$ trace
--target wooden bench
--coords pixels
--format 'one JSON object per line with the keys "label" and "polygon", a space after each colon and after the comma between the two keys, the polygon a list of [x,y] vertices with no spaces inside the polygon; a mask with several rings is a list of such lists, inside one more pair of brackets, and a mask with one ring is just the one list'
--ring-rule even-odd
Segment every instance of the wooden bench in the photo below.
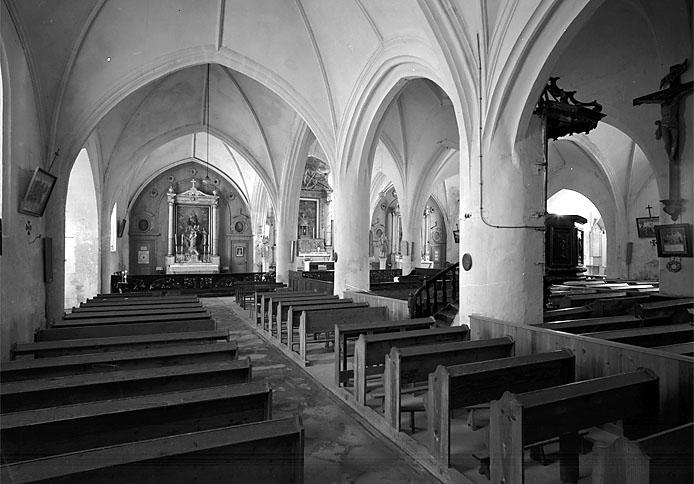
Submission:
{"label": "wooden bench", "polygon": [[208,310],[199,305],[192,307],[188,306],[182,307],[159,307],[155,308],[133,307],[127,307],[108,310],[102,310],[94,311],[89,309],[70,313],[63,315],[63,322],[79,320],[89,320],[111,318],[128,319],[132,316],[137,316],[146,317],[154,315],[166,315],[179,317],[177,316],[181,314],[186,314],[190,315],[199,313],[209,317],[210,315]]}
{"label": "wooden bench", "polygon": [[450,419],[454,410],[487,403],[500,397],[506,391],[524,392],[572,382],[575,380],[575,358],[570,350],[559,350],[551,352],[495,359],[482,362],[464,364],[453,366],[439,366],[429,376],[427,402],[430,449],[441,466],[448,467],[450,463],[450,444],[451,440]]}
{"label": "wooden bench", "polygon": [[577,318],[582,318],[591,316],[592,310],[585,306],[578,306],[580,307],[559,308],[561,309],[547,310],[543,312],[543,321],[547,322],[565,320]]}
{"label": "wooden bench", "polygon": [[632,441],[620,436],[610,444],[596,443],[593,447],[593,459],[592,484],[628,483],[633,484],[691,484],[694,480],[694,423],[689,423]]}
{"label": "wooden bench", "polygon": [[157,313],[151,314],[137,314],[121,316],[117,316],[112,314],[102,315],[99,313],[83,315],[74,315],[77,317],[57,321],[51,326],[55,328],[82,326],[137,323],[162,322],[204,320],[209,320],[211,316],[205,308],[202,312],[180,312],[172,314],[161,314]]}
{"label": "wooden bench", "polygon": [[670,345],[660,346],[653,347],[653,349],[674,353],[686,356],[694,356],[694,342],[689,342],[685,343],[682,343]]}
{"label": "wooden bench", "polygon": [[94,297],[103,298],[117,298],[126,296],[135,297],[151,297],[155,295],[152,291],[138,291],[134,292],[123,293],[119,292],[115,293],[99,293]]}
{"label": "wooden bench", "polygon": [[632,315],[615,316],[575,319],[542,323],[534,326],[541,328],[550,329],[575,334],[604,331],[619,329],[626,329],[642,327],[645,321]]}
{"label": "wooden bench", "polygon": [[523,468],[523,446],[547,440],[560,436],[560,478],[562,482],[578,482],[578,456],[580,445],[579,430],[616,421],[622,419],[625,435],[629,436],[648,427],[658,415],[658,378],[649,370],[640,370],[634,372],[618,374],[520,394],[505,392],[501,399],[492,401],[490,415],[490,434],[489,441],[491,482],[524,483]]}
{"label": "wooden bench", "polygon": [[113,305],[115,304],[105,305],[91,305],[71,308],[71,314],[80,313],[84,313],[105,312],[117,310],[139,310],[166,309],[173,308],[185,310],[189,308],[202,308],[202,302],[185,302],[183,303],[172,303],[168,304],[164,303],[158,304],[144,304],[140,305],[128,304]]}
{"label": "wooden bench", "polygon": [[[341,307],[332,307],[328,309],[306,309],[301,311],[299,319],[298,337],[299,355],[300,361],[307,363],[307,335],[325,333],[325,342],[333,341],[334,337],[330,337],[334,330],[336,324],[347,324],[355,322],[374,322],[387,320],[387,307],[370,307],[356,306],[362,303],[354,303],[354,305],[345,305]],[[293,347],[297,344],[294,340],[294,331],[288,331],[288,348],[293,351]]]}
{"label": "wooden bench", "polygon": [[222,386],[92,402],[22,411],[2,415],[2,452],[3,462],[10,463],[111,445],[172,435],[271,419],[272,392],[267,381]]}
{"label": "wooden bench", "polygon": [[44,341],[20,344],[14,343],[11,348],[11,358],[15,359],[19,356],[31,356],[36,358],[116,351],[132,349],[141,349],[159,347],[174,344],[207,344],[222,340],[230,341],[229,330],[224,330],[171,333],[163,333],[148,335],[90,338],[71,340]]}
{"label": "wooden bench", "polygon": [[622,330],[587,333],[581,334],[584,336],[602,339],[636,346],[649,347],[670,345],[690,342],[694,341],[694,327],[690,324],[677,324],[665,326],[656,326]]}
{"label": "wooden bench", "polygon": [[246,309],[246,303],[255,292],[257,290],[267,290],[275,288],[285,287],[285,284],[281,283],[255,282],[252,282],[249,284],[240,284],[238,283],[234,285],[235,297],[235,301],[244,309]]}
{"label": "wooden bench", "polygon": [[93,325],[84,325],[68,327],[53,327],[45,329],[40,329],[35,332],[35,341],[47,341],[92,338],[143,335],[166,333],[175,333],[209,331],[216,329],[216,323],[210,318],[206,319],[188,321],[186,320],[119,324]]}
{"label": "wooden bench", "polygon": [[613,316],[625,314],[634,314],[634,309],[637,304],[645,303],[653,299],[650,295],[628,296],[617,298],[597,299],[589,303],[588,306],[591,309],[593,317]]}
{"label": "wooden bench", "polygon": [[635,308],[635,315],[643,319],[658,317],[662,317],[669,318],[674,324],[683,323],[687,323],[692,321],[692,316],[687,310],[694,308],[694,299],[690,298],[677,299],[639,304]]}
{"label": "wooden bench", "polygon": [[250,308],[250,313],[251,319],[257,318],[260,312],[259,310],[264,294],[285,294],[293,292],[290,288],[284,287],[260,288],[256,289],[253,295],[252,304]]}
{"label": "wooden bench", "polygon": [[385,357],[390,351],[392,347],[404,348],[410,346],[465,340],[469,339],[469,328],[464,325],[453,327],[428,329],[375,334],[361,334],[355,343],[354,358],[354,379],[355,397],[357,402],[364,405],[366,401],[367,383],[367,377],[371,375],[382,374],[384,370]]}
{"label": "wooden bench", "polygon": [[250,357],[242,360],[172,366],[132,370],[122,370],[107,372],[65,376],[47,379],[37,379],[4,383],[0,389],[0,412],[6,413],[45,407],[124,397],[176,391],[237,383],[246,383],[251,381],[251,368]]}
{"label": "wooden bench", "polygon": [[173,296],[155,296],[133,297],[122,295],[115,297],[102,297],[90,298],[85,301],[84,305],[100,303],[112,304],[117,303],[140,304],[165,303],[182,302],[199,302],[199,298],[195,295]]}
{"label": "wooden bench", "polygon": [[231,361],[236,359],[238,347],[237,342],[221,342],[214,344],[171,345],[164,347],[66,356],[32,359],[26,359],[3,362],[0,366],[0,382],[4,383],[8,382],[38,378],[48,378],[67,375],[131,369],[139,369],[175,365],[212,362],[217,361]]}
{"label": "wooden bench", "polygon": [[37,481],[84,482],[165,482],[170,484],[196,482],[226,482],[232,475],[235,482],[256,482],[303,483],[304,439],[303,427],[299,417],[288,418],[226,427],[115,445],[6,465],[0,467],[0,479],[4,482],[21,483]]}
{"label": "wooden bench", "polygon": [[565,301],[563,307],[579,307],[584,305],[597,299],[618,298],[622,298],[627,296],[626,292],[622,291],[604,292],[600,292],[593,294],[581,294],[564,296]]}
{"label": "wooden bench", "polygon": [[[311,295],[295,296],[283,295],[270,297],[263,316],[267,319],[268,325],[268,330],[271,334],[274,326],[276,332],[276,322],[279,314],[286,320],[289,303],[309,303],[314,301],[318,304],[326,301],[330,301],[334,302],[340,300],[339,296],[316,293]],[[264,328],[265,322],[262,323]]]}
{"label": "wooden bench", "polygon": [[514,344],[512,337],[504,337],[485,340],[465,341],[427,345],[420,345],[402,348],[394,347],[385,358],[384,381],[384,409],[386,421],[400,432],[401,428],[401,394],[405,386],[413,387],[420,386],[419,392],[426,392],[429,374],[434,372],[439,365],[448,366],[513,356]]}
{"label": "wooden bench", "polygon": [[[314,296],[331,296],[324,293],[319,293],[315,291],[293,291],[289,289],[281,289],[283,290],[266,293],[259,293],[260,299],[258,307],[258,315],[256,318],[256,323],[261,325],[266,330],[265,323],[267,321],[271,321],[270,310],[270,304],[274,298],[277,302],[281,297],[290,296],[298,297],[303,296],[309,297]],[[276,303],[273,303],[276,307]]]}
{"label": "wooden bench", "polygon": [[282,335],[284,330],[283,323],[287,321],[291,321],[290,327],[299,323],[298,319],[301,314],[295,309],[315,308],[323,306],[327,308],[339,307],[340,306],[357,304],[361,307],[368,306],[368,303],[356,303],[350,298],[330,298],[332,299],[309,300],[311,301],[301,300],[291,300],[279,301],[277,305],[275,317],[275,336],[280,343],[282,343]]}
{"label": "wooden bench", "polygon": [[425,329],[431,328],[436,324],[436,320],[432,317],[421,318],[389,321],[377,321],[340,323],[335,324],[334,333],[334,344],[335,356],[334,365],[335,369],[334,376],[335,385],[339,387],[343,383],[344,383],[353,375],[352,371],[347,372],[348,357],[353,355],[348,353],[348,342],[356,340],[361,334],[369,334],[388,333],[402,331]]}

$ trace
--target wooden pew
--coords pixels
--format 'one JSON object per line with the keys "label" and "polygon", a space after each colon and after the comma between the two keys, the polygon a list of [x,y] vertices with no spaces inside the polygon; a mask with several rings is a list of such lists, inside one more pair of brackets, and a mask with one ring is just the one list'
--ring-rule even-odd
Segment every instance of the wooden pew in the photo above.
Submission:
{"label": "wooden pew", "polygon": [[344,305],[351,305],[358,304],[359,307],[368,306],[368,303],[356,303],[350,298],[334,298],[330,299],[325,299],[305,301],[297,300],[287,300],[278,302],[275,316],[275,336],[281,344],[282,340],[283,328],[283,322],[289,321],[293,324],[298,325],[300,313],[295,309],[313,308],[323,306],[332,308]]}
{"label": "wooden pew", "polygon": [[79,313],[100,312],[106,312],[116,310],[130,310],[141,309],[145,310],[156,309],[175,308],[184,310],[190,308],[198,308],[202,307],[202,302],[187,302],[183,303],[173,303],[169,304],[163,303],[137,305],[127,304],[95,305],[90,305],[71,308],[71,314]]}
{"label": "wooden pew", "polygon": [[253,295],[252,304],[250,308],[250,313],[251,319],[257,318],[260,312],[259,308],[264,294],[285,294],[293,292],[290,288],[284,287],[260,288],[256,289]]}
{"label": "wooden pew", "polygon": [[237,383],[251,382],[251,368],[250,357],[242,360],[172,366],[132,370],[122,370],[81,375],[72,375],[46,379],[27,380],[4,383],[0,389],[0,411],[4,413],[91,401],[175,391]]}
{"label": "wooden pew", "polygon": [[572,319],[561,321],[547,322],[533,326],[537,327],[576,334],[623,329],[637,328],[643,326],[644,320],[632,315],[614,316],[576,319]]}
{"label": "wooden pew", "polygon": [[628,483],[633,484],[691,484],[694,480],[694,458],[693,454],[694,430],[694,423],[690,422],[634,441],[619,436],[612,444],[596,443],[593,447],[593,459],[592,484]]}
{"label": "wooden pew", "polygon": [[334,363],[335,371],[335,383],[338,387],[349,379],[353,375],[353,371],[347,371],[348,356],[353,356],[348,353],[348,342],[356,340],[361,334],[370,334],[387,333],[412,330],[427,329],[435,326],[436,320],[432,317],[408,319],[407,320],[356,322],[342,323],[335,324],[334,333],[334,341],[335,359]]}
{"label": "wooden pew", "polygon": [[577,307],[585,305],[597,299],[620,298],[627,297],[626,292],[622,291],[614,291],[612,292],[601,292],[593,294],[585,294],[569,295],[565,297],[566,303],[564,303],[568,305],[563,307]]}
{"label": "wooden pew", "polygon": [[649,347],[670,345],[694,341],[694,327],[690,324],[686,323],[684,324],[676,324],[665,326],[658,326],[621,330],[599,332],[587,333],[583,333],[582,335],[636,346]]}
{"label": "wooden pew", "polygon": [[635,315],[643,319],[658,317],[670,318],[674,324],[692,322],[692,316],[687,310],[694,308],[694,298],[682,298],[678,299],[638,304],[635,308]]}
{"label": "wooden pew", "polygon": [[61,321],[57,321],[51,326],[56,328],[95,325],[121,324],[136,323],[162,322],[202,320],[209,320],[211,316],[205,308],[202,312],[180,312],[172,314],[161,314],[157,313],[151,314],[137,314],[132,315],[118,316],[111,314],[100,316],[100,313],[88,314],[86,316],[78,315],[74,318],[64,319]]}
{"label": "wooden pew", "polygon": [[45,329],[40,329],[35,332],[35,341],[47,341],[79,339],[124,336],[151,335],[163,333],[175,333],[209,331],[216,330],[216,323],[210,319],[187,321],[170,321],[118,324],[74,326],[70,327],[53,327]]}
{"label": "wooden pew", "polygon": [[335,295],[322,294],[318,293],[314,293],[309,295],[301,295],[297,296],[291,295],[270,296],[267,307],[264,314],[268,323],[268,330],[271,334],[274,325],[276,332],[276,322],[278,315],[282,315],[283,319],[286,319],[288,309],[287,305],[294,302],[301,303],[307,303],[315,301],[318,303],[325,301],[335,301],[339,300],[339,296]]}
{"label": "wooden pew", "polygon": [[502,337],[493,339],[422,345],[400,348],[394,346],[385,358],[384,383],[384,408],[386,421],[399,431],[401,427],[400,423],[401,405],[401,391],[406,386],[424,385],[419,391],[426,391],[428,382],[429,373],[433,373],[439,365],[448,366],[513,356],[514,344],[512,337]]}
{"label": "wooden pew", "polygon": [[165,482],[169,484],[196,482],[226,482],[232,475],[235,482],[303,483],[304,438],[303,427],[299,417],[293,417],[188,433],[98,448],[7,465],[0,467],[0,479],[4,482],[22,483],[35,481],[86,482],[118,483],[129,482]]}
{"label": "wooden pew", "polygon": [[661,346],[657,346],[652,349],[656,349],[686,356],[694,356],[694,342],[689,342],[683,343]]}
{"label": "wooden pew", "polygon": [[92,353],[161,347],[173,344],[207,344],[222,340],[230,341],[229,330],[215,330],[209,331],[170,333],[162,333],[149,335],[91,338],[72,340],[43,341],[21,344],[14,343],[11,348],[11,356],[13,360],[20,356],[31,356],[37,358]]}
{"label": "wooden pew", "polygon": [[286,287],[283,283],[253,282],[249,284],[234,284],[235,296],[235,301],[244,309],[246,309],[246,303],[255,292],[257,290],[268,290],[273,288]]}
{"label": "wooden pew", "polygon": [[199,298],[194,295],[170,296],[154,296],[134,297],[122,295],[114,297],[96,297],[87,299],[85,304],[100,303],[104,303],[109,304],[126,302],[130,304],[148,304],[157,303],[190,302],[198,302]]}
{"label": "wooden pew", "polygon": [[101,298],[118,298],[126,296],[135,297],[140,297],[142,296],[151,297],[155,295],[152,291],[139,291],[138,292],[118,293],[99,293],[94,297]]}
{"label": "wooden pew", "polygon": [[430,445],[433,455],[442,466],[448,467],[450,463],[450,415],[454,410],[486,403],[498,398],[506,391],[524,392],[569,383],[575,381],[575,357],[570,350],[559,350],[551,352],[495,359],[487,361],[450,366],[439,366],[429,376],[427,400],[427,411]]}
{"label": "wooden pew", "polygon": [[367,376],[384,373],[385,355],[394,347],[404,348],[410,346],[456,341],[461,341],[469,339],[469,328],[463,325],[454,327],[428,329],[424,330],[401,331],[392,333],[368,334],[361,334],[355,343],[354,358],[354,376],[355,398],[358,403],[364,405],[366,401]]}
{"label": "wooden pew", "polygon": [[180,314],[189,314],[189,315],[201,313],[208,317],[210,312],[198,303],[193,307],[188,306],[182,307],[156,307],[158,308],[130,307],[119,308],[108,310],[102,310],[94,311],[88,308],[63,315],[63,321],[88,320],[111,318],[120,318],[125,319],[131,316],[137,316],[166,315],[177,316]]}
{"label": "wooden pew", "polygon": [[491,482],[524,483],[523,466],[523,446],[560,436],[560,478],[562,482],[578,482],[578,453],[580,445],[579,430],[616,421],[622,419],[626,436],[645,429],[658,415],[658,378],[649,370],[640,370],[519,394],[505,392],[501,399],[492,401],[490,415],[490,460]]}
{"label": "wooden pew", "polygon": [[[299,355],[300,360],[307,364],[307,334],[311,334],[326,333],[325,343],[332,340],[329,336],[334,330],[336,324],[346,324],[356,322],[370,322],[383,321],[387,320],[387,307],[358,307],[357,305],[362,303],[353,303],[356,305],[346,305],[339,307],[333,307],[329,309],[306,309],[301,311],[299,319],[298,337]],[[293,351],[293,347],[295,344],[293,331],[288,331],[288,348]]]}
{"label": "wooden pew", "polygon": [[3,415],[2,444],[3,462],[10,463],[111,445],[165,436],[271,419],[272,393],[267,381],[247,383],[100,401],[22,411]]}
{"label": "wooden pew", "polygon": [[543,316],[543,321],[548,322],[572,319],[577,318],[583,318],[591,316],[592,310],[585,306],[578,307],[571,307],[544,311]]}
{"label": "wooden pew", "polygon": [[49,378],[68,375],[131,369],[139,369],[175,365],[212,362],[217,361],[231,361],[236,359],[238,347],[237,342],[224,342],[213,344],[171,345],[164,347],[122,351],[33,359],[26,359],[3,362],[0,366],[0,382],[4,383],[8,382],[38,378]]}
{"label": "wooden pew", "polygon": [[266,293],[260,293],[259,295],[260,299],[258,307],[258,314],[256,319],[256,323],[261,325],[266,330],[265,322],[270,320],[269,313],[270,309],[269,306],[273,298],[275,299],[286,296],[308,296],[306,297],[315,296],[330,296],[324,293],[319,293],[315,291],[293,291],[289,289],[282,289],[277,291]]}
{"label": "wooden pew", "polygon": [[617,298],[597,299],[589,303],[588,306],[592,311],[592,316],[594,317],[613,316],[625,314],[634,314],[634,309],[637,304],[641,304],[652,300],[651,295],[639,295],[637,296],[628,296]]}

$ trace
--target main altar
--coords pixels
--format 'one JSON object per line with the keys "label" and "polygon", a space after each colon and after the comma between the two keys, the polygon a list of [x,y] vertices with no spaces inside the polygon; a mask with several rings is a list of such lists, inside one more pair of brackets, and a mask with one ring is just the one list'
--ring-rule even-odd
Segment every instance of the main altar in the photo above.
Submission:
{"label": "main altar", "polygon": [[210,196],[196,188],[197,179],[191,179],[192,187],[187,191],[177,194],[171,185],[167,191],[168,211],[167,252],[165,260],[167,274],[182,274],[219,273],[220,259],[218,251],[218,243],[219,197],[216,187]]}

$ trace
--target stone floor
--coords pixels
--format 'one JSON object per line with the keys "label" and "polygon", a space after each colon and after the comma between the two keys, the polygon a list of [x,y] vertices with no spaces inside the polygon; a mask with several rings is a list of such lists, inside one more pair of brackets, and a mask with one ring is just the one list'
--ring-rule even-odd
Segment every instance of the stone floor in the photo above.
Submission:
{"label": "stone floor", "polygon": [[382,435],[365,427],[355,419],[353,411],[332,394],[314,381],[306,372],[278,350],[258,337],[251,327],[247,314],[237,306],[232,297],[204,298],[204,303],[220,327],[230,329],[233,338],[239,343],[239,357],[251,356],[254,380],[267,379],[273,390],[273,417],[279,418],[301,413],[305,430],[305,484],[351,483],[430,483],[439,482]]}

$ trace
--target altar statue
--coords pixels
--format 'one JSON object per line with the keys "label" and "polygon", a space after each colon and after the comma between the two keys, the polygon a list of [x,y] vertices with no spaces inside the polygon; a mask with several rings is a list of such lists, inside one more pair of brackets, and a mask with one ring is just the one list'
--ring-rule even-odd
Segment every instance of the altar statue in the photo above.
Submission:
{"label": "altar statue", "polygon": [[202,248],[203,230],[200,225],[196,212],[192,212],[186,224],[187,226],[185,234],[185,238],[187,242],[185,250],[188,255],[197,257],[201,254]]}

